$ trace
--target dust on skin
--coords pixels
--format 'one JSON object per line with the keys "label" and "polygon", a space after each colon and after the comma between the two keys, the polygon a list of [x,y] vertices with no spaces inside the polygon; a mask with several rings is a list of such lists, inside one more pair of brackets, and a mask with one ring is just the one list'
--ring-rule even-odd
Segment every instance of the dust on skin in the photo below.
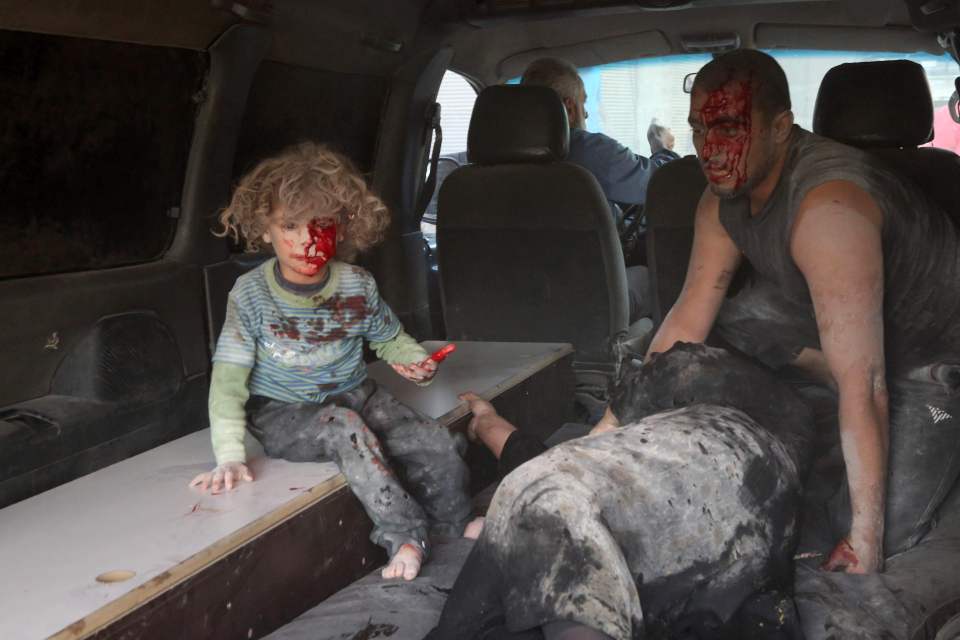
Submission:
{"label": "dust on skin", "polygon": [[[828,569],[841,569],[847,566],[868,571],[881,567],[888,446],[888,407],[883,346],[883,262],[879,257],[883,220],[881,209],[864,191],[839,181],[826,183],[809,193],[801,205],[791,242],[791,253],[807,280],[816,313],[817,328],[828,367],[840,391],[841,446],[846,469],[853,513],[849,537],[839,543],[823,566]],[[843,270],[845,278],[835,277],[838,269]],[[872,557],[857,557],[865,552]],[[824,238],[823,228],[830,230]]]}

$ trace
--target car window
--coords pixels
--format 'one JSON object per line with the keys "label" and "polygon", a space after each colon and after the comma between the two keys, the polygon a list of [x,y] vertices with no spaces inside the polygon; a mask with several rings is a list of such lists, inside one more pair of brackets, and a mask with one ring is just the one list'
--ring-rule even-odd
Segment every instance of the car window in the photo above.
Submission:
{"label": "car window", "polygon": [[445,73],[439,88],[436,101],[441,105],[441,126],[442,130],[441,157],[438,166],[438,178],[432,199],[424,212],[421,224],[421,229],[432,244],[434,240],[436,217],[436,203],[440,185],[447,175],[466,162],[467,139],[470,121],[477,96],[476,89],[459,73],[449,70]]}
{"label": "car window", "polygon": [[[687,119],[690,96],[682,91],[684,75],[696,72],[712,58],[707,54],[689,54],[635,60],[579,69],[587,91],[587,130],[607,134],[641,155],[651,154],[646,132],[653,120],[671,129],[676,139],[675,151],[681,155],[694,153]],[[927,73],[935,109],[935,145],[957,150],[960,145],[952,143],[955,137],[960,144],[960,127],[949,118],[946,106],[954,90],[953,81],[957,74],[957,64],[946,54],[938,56],[925,53],[770,50],[783,67],[789,81],[796,122],[810,130],[816,96],[821,80],[829,69],[841,63],[898,59],[908,59],[920,63]]]}
{"label": "car window", "polygon": [[206,55],[198,51],[0,30],[0,131],[0,193],[0,238],[4,239],[0,260],[0,278],[102,268],[159,259],[171,241],[175,228],[199,89],[206,69]]}
{"label": "car window", "polygon": [[478,94],[473,87],[461,74],[448,70],[443,77],[437,96],[437,101],[441,106],[441,123],[443,135],[441,147],[441,155],[449,155],[465,152],[467,147],[467,135],[474,105]]}

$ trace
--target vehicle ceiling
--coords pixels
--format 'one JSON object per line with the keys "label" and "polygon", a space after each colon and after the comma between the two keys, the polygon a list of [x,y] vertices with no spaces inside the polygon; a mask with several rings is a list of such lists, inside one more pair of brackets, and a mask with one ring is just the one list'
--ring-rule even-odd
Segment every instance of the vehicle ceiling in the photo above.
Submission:
{"label": "vehicle ceiling", "polygon": [[205,49],[229,24],[245,19],[262,20],[276,32],[270,59],[341,72],[386,75],[416,51],[444,45],[455,48],[453,67],[486,85],[516,76],[530,59],[549,54],[562,56],[581,66],[687,51],[684,44],[703,36],[737,34],[743,47],[844,49],[941,52],[934,34],[914,31],[903,0],[690,0],[672,9],[646,9],[639,4],[669,4],[678,0],[472,0],[210,0],[77,0],[66,4],[59,0],[0,0],[0,28],[26,30]]}

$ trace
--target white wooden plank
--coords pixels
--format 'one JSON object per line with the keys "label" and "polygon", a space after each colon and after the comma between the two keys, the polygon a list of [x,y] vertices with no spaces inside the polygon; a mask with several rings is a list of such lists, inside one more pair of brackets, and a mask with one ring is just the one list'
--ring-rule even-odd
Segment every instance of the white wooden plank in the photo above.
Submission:
{"label": "white wooden plank", "polygon": [[[491,399],[572,352],[570,344],[560,343],[458,342],[456,350],[440,366],[433,382],[425,387],[418,387],[394,373],[385,362],[376,362],[370,366],[370,376],[385,387],[401,402],[445,424],[449,424],[467,412],[466,406],[457,398],[457,394],[470,390],[487,399]],[[429,341],[422,344],[431,353],[447,343],[439,341]]]}
{"label": "white wooden plank", "polygon": [[[45,638],[121,598],[134,602],[132,595],[152,588],[158,576],[191,562],[195,567],[198,556],[241,530],[255,531],[258,523],[290,515],[343,485],[334,463],[293,463],[265,458],[259,445],[248,435],[248,450],[256,481],[219,495],[204,495],[187,487],[190,478],[213,467],[208,429],[179,439],[6,508],[0,511],[0,638]],[[382,362],[371,366],[371,375],[403,401],[429,416],[449,422],[465,412],[455,394],[469,389],[491,398],[570,352],[569,345],[512,343],[460,343],[456,352],[443,363],[433,385],[420,388],[399,377]],[[101,584],[95,577],[110,571],[133,571],[134,576],[121,582]],[[430,351],[443,343],[426,343]],[[146,592],[137,603],[152,596]]]}
{"label": "white wooden plank", "polygon": [[[302,491],[339,474],[334,463],[293,464],[256,455],[250,462],[257,481],[220,495],[203,495],[186,486],[193,476],[213,467],[208,429],[187,436],[21,502],[0,511],[0,566],[5,577],[0,583],[0,638],[43,638],[80,619],[237,530],[281,507]],[[96,580],[97,575],[114,570],[135,571],[135,576],[123,582],[104,584]]]}

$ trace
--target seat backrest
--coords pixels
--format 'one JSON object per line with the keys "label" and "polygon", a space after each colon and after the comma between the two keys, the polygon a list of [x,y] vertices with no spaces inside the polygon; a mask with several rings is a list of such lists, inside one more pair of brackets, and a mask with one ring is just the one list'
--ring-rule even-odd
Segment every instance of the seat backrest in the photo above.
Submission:
{"label": "seat backrest", "polygon": [[439,195],[437,240],[444,318],[449,339],[571,342],[575,346],[577,363],[614,363],[613,341],[627,330],[627,292],[622,252],[607,202],[594,176],[582,168],[564,161],[570,143],[566,113],[556,93],[549,88],[521,86],[491,86],[480,93],[475,106],[468,135],[468,165],[455,170],[444,182]]}
{"label": "seat backrest", "polygon": [[923,67],[911,60],[890,61],[841,64],[831,69],[824,77],[817,96],[813,122],[814,132],[846,144],[870,151],[885,161],[899,174],[914,181],[957,221],[960,214],[960,157],[950,151],[928,147],[917,147],[933,139],[933,111],[931,95]]}
{"label": "seat backrest", "polygon": [[658,325],[678,298],[684,282],[692,246],[696,208],[707,183],[696,156],[687,156],[661,166],[652,176],[649,184],[646,205],[647,226],[646,239],[653,321]]}

